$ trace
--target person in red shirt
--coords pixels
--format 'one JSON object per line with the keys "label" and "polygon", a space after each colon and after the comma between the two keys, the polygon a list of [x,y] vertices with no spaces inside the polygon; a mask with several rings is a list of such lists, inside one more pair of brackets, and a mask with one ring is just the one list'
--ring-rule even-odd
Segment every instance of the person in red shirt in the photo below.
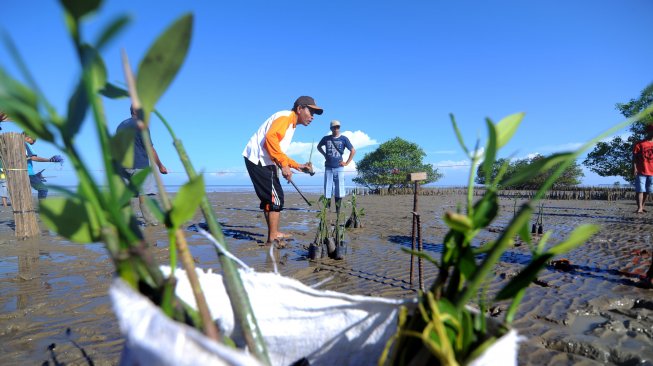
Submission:
{"label": "person in red shirt", "polygon": [[260,202],[260,207],[263,211],[268,229],[267,245],[289,237],[290,236],[279,231],[280,212],[284,209],[284,193],[279,180],[278,169],[280,167],[282,176],[290,182],[293,174],[290,168],[307,173],[312,172],[311,163],[299,164],[285,154],[289,146],[297,125],[307,126],[312,122],[314,114],[322,115],[323,109],[317,106],[315,100],[309,96],[301,96],[294,103],[292,110],[281,111],[274,114],[267,119],[250,139],[243,152],[248,173],[251,179]]}
{"label": "person in red shirt", "polygon": [[637,213],[642,213],[647,211],[643,208],[647,199],[653,188],[653,124],[646,126],[645,132],[646,134],[646,138],[636,144],[633,150],[633,165],[635,180],[635,186],[637,194]]}

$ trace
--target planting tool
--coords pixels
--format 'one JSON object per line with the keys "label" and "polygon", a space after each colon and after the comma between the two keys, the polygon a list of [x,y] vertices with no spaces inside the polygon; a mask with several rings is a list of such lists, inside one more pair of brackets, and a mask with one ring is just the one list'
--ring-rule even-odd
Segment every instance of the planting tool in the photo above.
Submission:
{"label": "planting tool", "polygon": [[[290,179],[288,179],[288,182],[291,183],[296,190],[308,205],[308,206],[312,206],[312,204],[308,200],[303,194],[294,182]],[[282,169],[280,165],[278,163],[277,165],[279,169]]]}
{"label": "planting tool", "polygon": [[291,180],[289,180],[289,181],[308,205],[308,206],[312,206],[311,202],[305,197],[295,183]]}

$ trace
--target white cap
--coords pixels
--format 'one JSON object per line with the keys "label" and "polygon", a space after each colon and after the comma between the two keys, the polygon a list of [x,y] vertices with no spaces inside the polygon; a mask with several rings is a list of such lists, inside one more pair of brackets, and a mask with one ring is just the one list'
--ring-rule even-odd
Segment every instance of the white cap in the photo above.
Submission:
{"label": "white cap", "polygon": [[336,120],[332,120],[330,124],[330,127],[340,126],[340,121]]}

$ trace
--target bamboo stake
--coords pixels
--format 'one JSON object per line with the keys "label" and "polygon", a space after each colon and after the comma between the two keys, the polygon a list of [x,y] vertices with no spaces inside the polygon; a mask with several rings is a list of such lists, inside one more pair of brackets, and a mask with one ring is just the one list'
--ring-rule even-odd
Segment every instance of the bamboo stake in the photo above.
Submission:
{"label": "bamboo stake", "polygon": [[[219,259],[224,272],[224,278],[225,288],[232,304],[232,308],[236,320],[243,330],[243,334],[246,342],[249,348],[256,357],[269,365],[270,363],[265,343],[250,302],[242,281],[235,266],[233,261],[223,254],[218,252]],[[211,234],[218,242],[228,249],[222,230],[207,198],[205,194],[200,205],[200,206]],[[164,124],[173,138],[173,143],[189,178],[193,179],[197,177],[197,173],[191,162],[183,145],[181,140],[177,139],[176,135],[166,120],[156,109],[154,112]],[[320,241],[319,245],[323,245]]]}
{"label": "bamboo stake", "polygon": [[[212,318],[204,295],[195,271],[193,260],[187,245],[182,231],[178,228],[175,232],[175,236],[178,242],[177,249],[181,257],[182,264],[186,272],[201,316],[205,334],[210,338],[218,341],[221,337],[217,328]],[[129,63],[126,52],[123,49],[122,54],[124,71],[133,108],[138,111],[142,109],[139,100],[133,75]],[[146,124],[140,119],[141,113],[137,113],[138,118],[137,122],[146,148],[150,164],[154,164],[153,148]],[[152,169],[152,173],[155,177],[161,198],[162,203],[166,211],[170,211],[171,204],[162,182],[158,169]]]}
{"label": "bamboo stake", "polygon": [[24,139],[21,133],[5,133],[0,135],[0,155],[2,159],[7,178],[7,184],[13,209],[15,225],[15,234],[17,238],[22,239],[39,236],[40,233],[33,201],[29,177],[27,173],[27,163],[25,155]]}

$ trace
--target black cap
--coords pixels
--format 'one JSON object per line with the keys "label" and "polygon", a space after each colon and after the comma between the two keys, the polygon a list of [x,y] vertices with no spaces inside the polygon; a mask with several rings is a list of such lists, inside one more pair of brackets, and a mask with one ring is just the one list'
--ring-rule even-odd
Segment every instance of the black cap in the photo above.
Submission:
{"label": "black cap", "polygon": [[315,101],[312,97],[308,96],[301,96],[294,102],[293,109],[294,110],[299,106],[303,105],[308,107],[315,111],[315,114],[321,115],[323,113],[323,109],[322,108],[317,106]]}

